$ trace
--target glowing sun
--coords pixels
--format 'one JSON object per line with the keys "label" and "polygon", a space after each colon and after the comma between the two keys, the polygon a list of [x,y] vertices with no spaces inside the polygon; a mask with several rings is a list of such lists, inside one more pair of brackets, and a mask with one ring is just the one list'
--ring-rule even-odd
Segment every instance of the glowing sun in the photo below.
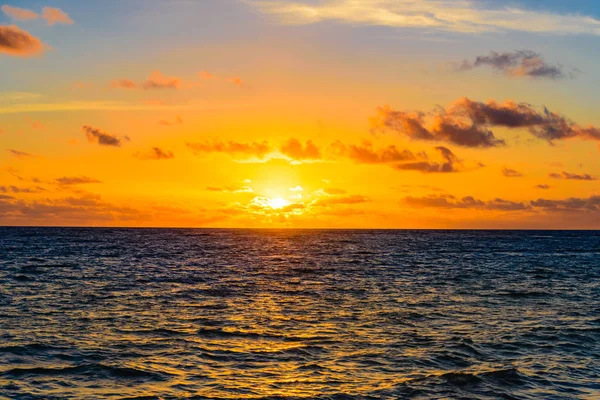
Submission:
{"label": "glowing sun", "polygon": [[282,198],[270,198],[272,199],[268,199],[268,206],[272,208],[273,209],[281,209],[291,204],[290,203],[290,202]]}

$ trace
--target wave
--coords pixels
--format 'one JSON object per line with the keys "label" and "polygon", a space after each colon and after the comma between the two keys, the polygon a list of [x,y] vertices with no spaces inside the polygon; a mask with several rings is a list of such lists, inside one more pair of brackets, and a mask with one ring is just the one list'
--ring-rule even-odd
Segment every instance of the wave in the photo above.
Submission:
{"label": "wave", "polygon": [[18,378],[26,376],[67,376],[71,375],[92,377],[97,378],[108,378],[131,379],[135,380],[138,379],[156,381],[163,381],[167,379],[169,374],[162,372],[155,372],[147,371],[135,368],[111,366],[102,364],[88,364],[84,365],[51,368],[47,367],[14,368],[0,372],[0,376],[7,378]]}

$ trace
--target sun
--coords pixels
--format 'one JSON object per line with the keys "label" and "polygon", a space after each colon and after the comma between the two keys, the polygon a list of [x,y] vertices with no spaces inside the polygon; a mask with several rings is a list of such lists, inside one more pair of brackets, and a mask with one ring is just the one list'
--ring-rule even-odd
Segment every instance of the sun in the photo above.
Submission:
{"label": "sun", "polygon": [[281,209],[285,207],[290,205],[290,202],[282,198],[277,197],[279,198],[272,198],[268,199],[267,205],[273,209]]}

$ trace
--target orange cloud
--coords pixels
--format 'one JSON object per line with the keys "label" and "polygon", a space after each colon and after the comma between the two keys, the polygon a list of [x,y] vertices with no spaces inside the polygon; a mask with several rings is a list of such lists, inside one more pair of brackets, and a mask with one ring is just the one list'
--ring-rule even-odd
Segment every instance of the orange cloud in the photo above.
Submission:
{"label": "orange cloud", "polygon": [[74,22],[67,13],[58,8],[48,7],[44,7],[42,11],[42,18],[46,21],[49,26],[52,26],[56,24],[73,24]]}
{"label": "orange cloud", "polygon": [[395,165],[394,168],[401,170],[407,170],[418,171],[424,173],[447,173],[458,172],[463,170],[462,162],[452,151],[445,147],[440,146],[435,148],[440,154],[444,161],[442,163],[427,161],[408,163]]}
{"label": "orange cloud", "polygon": [[179,125],[184,123],[183,122],[182,118],[178,115],[176,115],[175,121],[171,122],[171,121],[161,120],[157,123],[160,125],[167,126]]}
{"label": "orange cloud", "polygon": [[363,164],[373,164],[397,162],[410,160],[414,160],[418,157],[409,150],[398,150],[396,146],[389,146],[383,149],[378,150],[374,150],[371,142],[365,141],[360,145],[344,145],[341,141],[337,141],[332,144],[333,151],[336,155],[346,157],[353,161]]}
{"label": "orange cloud", "polygon": [[206,79],[215,79],[215,76],[212,74],[206,71],[201,71],[197,73],[201,78]]}
{"label": "orange cloud", "polygon": [[321,159],[321,153],[320,149],[309,140],[304,147],[301,142],[295,138],[291,138],[283,144],[280,148],[280,152],[284,155],[298,161],[313,160],[317,160]]}
{"label": "orange cloud", "polygon": [[242,143],[230,141],[226,142],[214,141],[213,142],[199,143],[185,143],[195,154],[202,153],[213,153],[213,152],[233,155],[237,155],[239,154],[247,156],[253,156],[258,158],[262,158],[267,154],[273,150],[267,141],[246,143]]}
{"label": "orange cloud", "polygon": [[160,160],[171,159],[175,157],[173,152],[169,151],[165,151],[158,147],[152,147],[152,149],[145,153],[138,153],[134,154],[134,158],[135,157],[142,160]]}
{"label": "orange cloud", "polygon": [[22,30],[15,25],[9,26],[0,26],[0,52],[14,56],[26,57],[38,55],[44,52],[44,44],[37,38],[26,31]]}
{"label": "orange cloud", "polygon": [[128,79],[119,79],[117,80],[113,80],[110,85],[112,88],[131,89],[135,89],[139,86],[136,83]]}
{"label": "orange cloud", "polygon": [[180,78],[176,77],[169,77],[164,75],[159,71],[153,71],[149,76],[147,80],[143,83],[142,87],[145,89],[178,89],[182,87],[182,82]]}
{"label": "orange cloud", "polygon": [[7,5],[2,5],[1,9],[8,17],[14,20],[22,21],[33,20],[39,18],[39,15],[35,12],[31,10],[15,7]]}
{"label": "orange cloud", "polygon": [[86,184],[95,183],[102,183],[99,180],[85,176],[77,176],[69,177],[65,176],[63,177],[55,179],[57,183],[61,185],[67,186],[74,185]]}

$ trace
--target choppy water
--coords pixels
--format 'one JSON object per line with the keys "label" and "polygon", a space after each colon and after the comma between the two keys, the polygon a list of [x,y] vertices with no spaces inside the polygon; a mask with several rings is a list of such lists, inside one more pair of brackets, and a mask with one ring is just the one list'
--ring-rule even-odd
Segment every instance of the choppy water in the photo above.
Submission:
{"label": "choppy water", "polygon": [[600,232],[308,231],[79,229],[0,228],[0,397],[24,399],[37,398],[193,398],[442,399],[599,399],[600,391]]}

